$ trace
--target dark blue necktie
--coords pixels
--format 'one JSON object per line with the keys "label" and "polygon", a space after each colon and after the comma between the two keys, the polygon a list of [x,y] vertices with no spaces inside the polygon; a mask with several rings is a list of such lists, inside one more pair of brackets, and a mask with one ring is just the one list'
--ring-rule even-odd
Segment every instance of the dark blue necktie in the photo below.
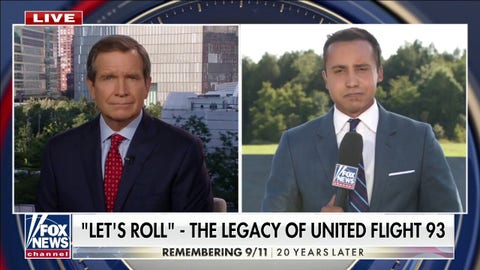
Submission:
{"label": "dark blue necktie", "polygon": [[[368,197],[367,193],[364,166],[363,162],[363,158],[359,161],[357,177],[355,186],[354,190],[350,192],[350,204],[352,211],[359,212],[368,212],[369,210]],[[356,129],[361,119],[351,119],[348,121],[350,124],[350,132],[356,132]]]}

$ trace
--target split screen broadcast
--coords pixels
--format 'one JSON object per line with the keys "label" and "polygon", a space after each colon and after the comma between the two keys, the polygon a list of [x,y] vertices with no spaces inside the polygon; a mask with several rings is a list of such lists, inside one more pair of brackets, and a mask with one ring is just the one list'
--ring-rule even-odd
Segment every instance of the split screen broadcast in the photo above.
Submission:
{"label": "split screen broadcast", "polygon": [[[467,213],[466,160],[466,80],[467,26],[463,25],[84,25],[74,14],[40,12],[29,14],[24,25],[13,25],[14,123],[14,214],[25,214],[25,258],[81,258],[290,259],[435,258],[454,258],[455,242],[454,214]],[[447,38],[458,41],[446,48]],[[455,40],[444,32],[459,35]]]}

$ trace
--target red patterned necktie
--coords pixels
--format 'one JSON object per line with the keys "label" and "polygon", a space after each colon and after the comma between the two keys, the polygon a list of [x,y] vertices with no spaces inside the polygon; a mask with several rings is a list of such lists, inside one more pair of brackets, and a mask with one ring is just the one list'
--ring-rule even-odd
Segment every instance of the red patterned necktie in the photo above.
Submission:
{"label": "red patterned necktie", "polygon": [[108,212],[112,212],[114,207],[115,202],[120,181],[122,175],[123,167],[122,159],[118,148],[120,144],[125,138],[119,134],[115,134],[110,137],[111,144],[105,163],[104,190],[105,194],[106,206]]}

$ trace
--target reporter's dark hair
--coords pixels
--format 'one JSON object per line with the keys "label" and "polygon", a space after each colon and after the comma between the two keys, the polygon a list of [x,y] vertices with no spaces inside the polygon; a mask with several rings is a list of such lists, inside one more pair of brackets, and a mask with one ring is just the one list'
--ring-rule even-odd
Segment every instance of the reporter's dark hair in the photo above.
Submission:
{"label": "reporter's dark hair", "polygon": [[369,42],[373,49],[375,61],[378,69],[381,65],[381,49],[379,44],[376,38],[372,34],[365,30],[360,28],[353,27],[346,29],[340,30],[332,34],[327,36],[327,40],[324,45],[323,50],[323,61],[324,65],[323,67],[326,71],[326,64],[328,56],[327,52],[330,45],[336,42],[362,40]]}

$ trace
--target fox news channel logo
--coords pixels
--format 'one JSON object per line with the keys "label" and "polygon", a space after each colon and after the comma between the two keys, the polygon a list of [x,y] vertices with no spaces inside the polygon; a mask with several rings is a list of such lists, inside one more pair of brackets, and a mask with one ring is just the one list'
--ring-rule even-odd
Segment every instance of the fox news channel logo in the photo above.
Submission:
{"label": "fox news channel logo", "polygon": [[50,259],[54,258],[67,259],[71,258],[71,226],[70,215],[55,215],[25,214],[25,259]]}
{"label": "fox news channel logo", "polygon": [[355,187],[356,179],[358,171],[358,168],[356,167],[349,166],[340,164],[336,164],[336,166],[334,176],[332,183],[333,186],[335,186],[347,189],[353,190]]}

